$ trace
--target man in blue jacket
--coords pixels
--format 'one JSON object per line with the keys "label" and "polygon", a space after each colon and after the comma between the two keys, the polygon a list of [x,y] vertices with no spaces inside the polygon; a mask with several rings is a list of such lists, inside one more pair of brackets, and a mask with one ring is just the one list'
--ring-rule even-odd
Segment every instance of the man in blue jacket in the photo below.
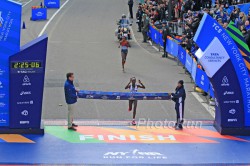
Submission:
{"label": "man in blue jacket", "polygon": [[184,106],[186,97],[186,93],[184,87],[184,81],[182,80],[181,79],[178,83],[178,84],[175,90],[175,93],[172,93],[171,96],[172,99],[175,103],[175,108],[177,117],[177,121],[175,125],[175,129],[178,130],[182,130],[183,128],[182,123],[183,125],[184,111]]}
{"label": "man in blue jacket", "polygon": [[74,84],[73,85],[74,78],[74,74],[72,73],[67,73],[66,78],[67,76],[67,79],[64,86],[65,96],[66,102],[68,105],[68,129],[76,131],[76,129],[77,125],[73,123],[73,117],[75,109],[75,104],[77,101],[78,95],[77,97],[78,90],[76,90]]}

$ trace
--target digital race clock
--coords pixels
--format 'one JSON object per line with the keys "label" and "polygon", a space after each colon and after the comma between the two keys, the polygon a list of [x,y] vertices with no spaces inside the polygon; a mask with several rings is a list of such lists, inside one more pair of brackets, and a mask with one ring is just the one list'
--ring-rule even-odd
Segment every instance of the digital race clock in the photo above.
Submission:
{"label": "digital race clock", "polygon": [[11,62],[11,68],[14,69],[31,69],[42,68],[43,66],[42,67],[42,62],[40,61],[24,61],[20,62]]}

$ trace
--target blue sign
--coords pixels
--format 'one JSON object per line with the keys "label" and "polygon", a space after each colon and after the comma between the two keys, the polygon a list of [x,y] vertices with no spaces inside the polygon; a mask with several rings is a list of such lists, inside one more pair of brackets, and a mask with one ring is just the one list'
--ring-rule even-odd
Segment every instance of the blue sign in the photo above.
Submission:
{"label": "blue sign", "polygon": [[171,99],[171,96],[167,93],[142,93],[136,92],[138,93],[124,92],[110,92],[94,91],[90,91],[82,90],[78,93],[78,97],[80,98],[89,99],[94,99],[111,100],[148,100],[167,100]]}
{"label": "blue sign", "polygon": [[178,58],[179,60],[182,64],[183,65],[185,66],[186,60],[186,50],[184,49],[179,45],[178,52]]}
{"label": "blue sign", "polygon": [[171,39],[167,39],[167,44],[166,51],[170,54],[175,57],[177,57],[178,53],[178,45],[175,41]]}
{"label": "blue sign", "polygon": [[196,85],[204,91],[207,92],[209,91],[209,86],[210,84],[209,79],[204,71],[199,68],[197,68],[196,71],[196,77],[195,81]]}
{"label": "blue sign", "polygon": [[193,60],[192,69],[191,76],[194,81],[195,83],[196,81],[196,74],[197,66],[197,62]]}
{"label": "blue sign", "polygon": [[39,20],[46,20],[47,18],[47,8],[35,8],[33,9],[32,10],[32,15],[31,19],[34,21]]}
{"label": "blue sign", "polygon": [[192,69],[193,61],[192,57],[187,53],[186,54],[186,58],[185,67],[190,74],[192,73]]}
{"label": "blue sign", "polygon": [[211,83],[209,83],[209,93],[212,98],[214,98],[215,97],[214,92],[214,90]]}
{"label": "blue sign", "polygon": [[47,8],[60,8],[60,0],[44,0],[44,4],[46,7]]}
{"label": "blue sign", "polygon": [[9,61],[10,69],[10,103],[11,101],[10,110],[10,128],[19,129],[29,128],[32,129],[40,129],[43,97],[44,81],[46,61],[47,44],[48,38],[44,35],[31,42],[27,44],[22,47],[20,52],[10,57],[10,63]]}
{"label": "blue sign", "polygon": [[238,128],[239,130],[245,126],[250,126],[250,102],[248,102],[250,99],[250,83],[249,74],[239,50],[233,40],[225,30],[225,29],[218,24],[213,18],[206,14],[204,14],[199,27],[194,38],[194,40],[201,49],[196,52],[196,55],[199,59],[212,84],[215,91],[215,98],[218,103],[216,111],[216,115],[218,115],[220,120],[218,122],[216,119],[216,127],[220,130],[227,128]]}
{"label": "blue sign", "polygon": [[14,2],[6,0],[1,0],[0,3],[0,126],[9,126],[9,71],[9,66],[8,61],[10,56],[16,53],[20,50],[20,40],[21,20],[22,8],[21,4]]}
{"label": "blue sign", "polygon": [[154,43],[159,44],[160,37],[159,39],[160,36],[160,33],[157,31],[159,30],[157,30],[151,26],[150,25],[150,30],[151,38]]}
{"label": "blue sign", "polygon": [[250,3],[246,3],[242,4],[229,6],[228,10],[227,8],[228,13],[229,13],[233,12],[234,8],[235,7],[239,8],[241,12],[243,12],[247,15],[248,15],[250,4]]}

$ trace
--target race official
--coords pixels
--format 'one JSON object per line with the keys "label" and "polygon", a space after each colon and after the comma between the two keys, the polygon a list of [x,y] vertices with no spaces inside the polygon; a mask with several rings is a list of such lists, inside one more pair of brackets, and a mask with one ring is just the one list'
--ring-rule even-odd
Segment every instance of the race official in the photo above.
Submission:
{"label": "race official", "polygon": [[133,4],[134,4],[133,0],[128,0],[129,11],[130,13],[130,18],[133,19]]}
{"label": "race official", "polygon": [[147,34],[149,30],[149,19],[145,13],[143,16],[143,26],[142,30],[143,38],[143,42],[146,43],[148,38]]}
{"label": "race official", "polygon": [[76,129],[77,125],[73,123],[73,119],[75,108],[75,104],[77,101],[78,95],[77,97],[78,90],[76,90],[73,82],[74,80],[74,74],[72,73],[67,73],[66,75],[67,81],[66,79],[64,87],[65,95],[65,99],[68,106],[68,129],[76,131]]}
{"label": "race official", "polygon": [[142,20],[143,12],[141,4],[139,4],[138,10],[136,14],[137,21],[138,27],[138,32],[141,32],[142,26]]}
{"label": "race official", "polygon": [[178,84],[175,90],[175,93],[172,93],[171,96],[172,99],[175,103],[175,107],[177,118],[176,124],[175,125],[175,129],[178,130],[182,130],[183,128],[184,114],[184,106],[186,97],[186,93],[184,87],[184,81],[182,80],[181,79],[178,83]]}
{"label": "race official", "polygon": [[167,35],[168,37],[170,35],[170,31],[168,25],[167,27],[166,21],[163,21],[162,24],[162,38],[163,42],[164,52],[162,56],[163,57],[168,57],[168,54],[166,52],[167,39]]}

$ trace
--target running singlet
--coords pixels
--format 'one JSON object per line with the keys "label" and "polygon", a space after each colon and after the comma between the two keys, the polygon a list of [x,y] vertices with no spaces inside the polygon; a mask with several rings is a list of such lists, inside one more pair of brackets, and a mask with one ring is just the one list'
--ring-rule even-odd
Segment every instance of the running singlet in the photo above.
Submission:
{"label": "running singlet", "polygon": [[128,41],[121,41],[120,43],[122,51],[123,50],[127,50],[129,45]]}
{"label": "running singlet", "polygon": [[134,88],[131,84],[130,86],[130,92],[132,93],[136,93],[138,90],[138,86],[136,84]]}

